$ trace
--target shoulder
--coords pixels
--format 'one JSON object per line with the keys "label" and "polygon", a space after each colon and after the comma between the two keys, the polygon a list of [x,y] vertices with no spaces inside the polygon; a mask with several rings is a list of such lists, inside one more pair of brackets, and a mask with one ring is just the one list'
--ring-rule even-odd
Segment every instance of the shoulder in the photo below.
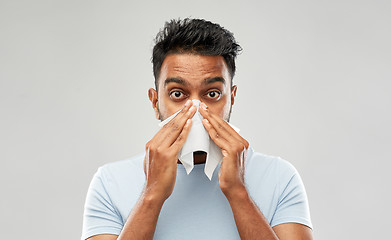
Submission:
{"label": "shoulder", "polygon": [[145,181],[145,176],[143,166],[144,154],[140,154],[133,157],[106,164],[98,168],[91,182],[89,190],[89,195],[96,196],[97,198],[104,197],[106,200],[102,202],[108,202],[116,208],[121,213],[125,214],[130,206],[137,201],[139,195],[143,188]]}
{"label": "shoulder", "polygon": [[129,212],[132,207],[136,202],[141,191],[145,178],[143,170],[143,153],[134,157],[106,164],[98,168],[91,182],[87,195],[84,209],[83,226],[83,239],[99,234],[106,233],[118,235],[122,228]]}
{"label": "shoulder", "polygon": [[261,153],[255,151],[250,147],[248,151],[246,167],[246,174],[250,175],[254,174],[258,176],[268,177],[283,180],[280,178],[290,178],[296,174],[297,174],[297,170],[291,163],[286,160],[281,158],[282,157],[268,155]]}
{"label": "shoulder", "polygon": [[277,194],[281,194],[288,186],[292,186],[302,185],[301,179],[299,174],[295,167],[288,161],[277,156],[272,156],[257,152],[256,153],[253,149],[249,149],[245,171],[245,179],[246,183],[250,190],[257,191],[261,188],[263,193],[270,190],[269,194],[273,193]]}
{"label": "shoulder", "polygon": [[307,197],[304,185],[298,172],[294,166],[289,162],[279,157],[271,156],[253,151],[253,149],[249,149],[247,160],[245,180],[248,189],[252,198],[268,220],[272,226],[288,222],[297,222],[312,227],[310,217]]}
{"label": "shoulder", "polygon": [[116,183],[126,181],[133,181],[142,179],[145,177],[143,167],[144,154],[138,154],[136,156],[117,161],[105,164],[103,166],[99,167],[94,177],[100,178],[103,183],[107,184],[112,183]]}

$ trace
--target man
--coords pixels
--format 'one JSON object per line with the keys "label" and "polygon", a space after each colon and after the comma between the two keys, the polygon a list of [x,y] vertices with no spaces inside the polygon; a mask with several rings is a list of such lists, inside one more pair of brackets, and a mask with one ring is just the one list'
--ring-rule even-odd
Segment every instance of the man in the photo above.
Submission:
{"label": "man", "polygon": [[[156,89],[150,89],[148,93],[157,119],[163,121],[179,111],[179,113],[158,131],[156,135],[146,144],[145,153],[130,159],[109,164],[99,168],[92,181],[86,199],[82,239],[104,240],[119,239],[288,239],[312,239],[312,230],[306,194],[299,175],[292,165],[281,159],[260,154],[253,151],[246,140],[239,135],[228,123],[237,88],[232,82],[235,71],[235,60],[237,53],[241,50],[231,33],[218,25],[204,20],[194,19],[169,21],[157,36],[152,58]],[[222,162],[209,181],[203,171],[208,156],[203,152],[194,152],[194,168],[188,175],[178,159],[178,154],[185,143],[192,126],[192,119],[198,110],[203,118],[202,123],[214,143],[221,149]],[[201,101],[198,109],[194,106],[192,100]]]}

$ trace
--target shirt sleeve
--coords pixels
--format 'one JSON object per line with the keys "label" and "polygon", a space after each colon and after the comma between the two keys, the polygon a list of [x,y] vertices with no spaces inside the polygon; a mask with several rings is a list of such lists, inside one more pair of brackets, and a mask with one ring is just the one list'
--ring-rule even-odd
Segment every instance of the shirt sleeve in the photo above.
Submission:
{"label": "shirt sleeve", "polygon": [[308,226],[312,229],[312,225],[310,215],[308,200],[304,185],[300,176],[296,169],[289,162],[287,165],[287,169],[283,170],[283,176],[288,176],[288,178],[284,177],[281,177],[280,188],[280,194],[279,199],[275,213],[271,222],[271,226],[273,227],[280,224],[285,223],[291,222],[298,223]]}
{"label": "shirt sleeve", "polygon": [[110,234],[119,235],[122,229],[123,225],[120,215],[114,206],[112,202],[105,186],[105,180],[102,167],[100,167],[93,177],[88,190],[84,209],[83,222],[82,235],[81,239],[83,240],[95,235],[104,234]]}

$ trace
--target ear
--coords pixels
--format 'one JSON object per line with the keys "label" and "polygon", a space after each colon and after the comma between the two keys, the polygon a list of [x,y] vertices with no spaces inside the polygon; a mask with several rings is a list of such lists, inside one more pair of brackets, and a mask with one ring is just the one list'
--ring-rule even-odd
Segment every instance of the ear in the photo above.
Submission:
{"label": "ear", "polygon": [[148,95],[150,100],[152,104],[152,106],[155,112],[155,116],[158,120],[162,120],[160,118],[158,104],[158,95],[156,90],[152,88],[151,87],[148,91]]}
{"label": "ear", "polygon": [[232,88],[231,93],[231,106],[234,105],[236,94],[237,90],[237,86],[235,84]]}

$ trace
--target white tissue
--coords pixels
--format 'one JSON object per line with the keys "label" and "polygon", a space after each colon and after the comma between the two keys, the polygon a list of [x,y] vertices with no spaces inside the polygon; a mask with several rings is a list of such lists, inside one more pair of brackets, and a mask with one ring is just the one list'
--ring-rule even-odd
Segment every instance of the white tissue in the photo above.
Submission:
{"label": "white tissue", "polygon": [[[191,101],[193,101],[193,105],[197,107],[197,111],[192,119],[192,126],[186,141],[178,154],[178,159],[183,165],[188,175],[191,172],[194,166],[193,152],[200,151],[206,152],[207,156],[204,171],[208,178],[211,180],[214,171],[218,165],[222,160],[223,156],[221,150],[211,139],[208,133],[204,127],[202,123],[203,116],[198,112],[200,101],[196,99]],[[159,127],[162,127],[175,117],[181,110],[171,116],[160,123],[159,122]],[[230,124],[234,129],[235,131],[239,132],[239,129]]]}

